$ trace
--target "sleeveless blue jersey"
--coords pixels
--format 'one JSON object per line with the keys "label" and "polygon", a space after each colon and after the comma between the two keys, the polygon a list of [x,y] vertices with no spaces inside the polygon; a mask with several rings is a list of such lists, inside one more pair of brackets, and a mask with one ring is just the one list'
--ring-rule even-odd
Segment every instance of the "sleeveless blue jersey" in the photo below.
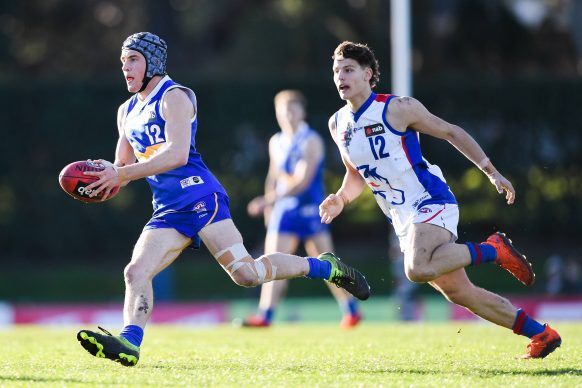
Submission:
{"label": "sleeveless blue jersey", "polygon": [[[294,173],[295,168],[298,161],[304,158],[304,152],[303,148],[307,140],[313,136],[319,137],[319,133],[309,128],[305,123],[292,138],[289,142],[280,131],[275,137],[276,145],[275,161],[281,170],[290,175]],[[313,178],[305,190],[290,197],[296,198],[298,207],[305,204],[320,203],[324,197],[323,172],[323,156],[317,167]],[[282,181],[277,181],[277,191],[285,191]]]}
{"label": "sleeveless blue jersey", "polygon": [[[191,132],[189,156],[187,164],[163,173],[147,177],[153,196],[154,215],[183,210],[191,210],[199,199],[215,192],[226,194],[225,190],[203,162],[200,154],[195,148],[195,138],[197,127],[197,112],[191,122]],[[165,94],[171,89],[179,88],[187,94],[193,105],[197,108],[195,95],[193,91],[178,84],[171,80],[169,76],[165,76],[143,102],[139,100],[137,94],[128,100],[123,126],[125,135],[132,147],[139,162],[147,160],[158,152],[166,141],[165,126],[166,122],[161,107],[161,103]]]}

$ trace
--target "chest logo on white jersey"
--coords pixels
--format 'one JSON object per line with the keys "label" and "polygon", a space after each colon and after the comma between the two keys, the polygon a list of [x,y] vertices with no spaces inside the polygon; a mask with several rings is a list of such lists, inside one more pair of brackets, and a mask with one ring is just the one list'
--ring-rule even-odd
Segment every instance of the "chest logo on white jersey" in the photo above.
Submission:
{"label": "chest logo on white jersey", "polygon": [[383,134],[385,133],[385,129],[383,125],[379,123],[376,123],[376,124],[365,126],[364,129],[366,137],[377,136],[375,135]]}
{"label": "chest logo on white jersey", "polygon": [[344,137],[340,140],[342,140],[344,148],[346,148],[350,145],[355,129],[354,130],[355,124],[352,122],[348,122],[346,129],[341,135]]}

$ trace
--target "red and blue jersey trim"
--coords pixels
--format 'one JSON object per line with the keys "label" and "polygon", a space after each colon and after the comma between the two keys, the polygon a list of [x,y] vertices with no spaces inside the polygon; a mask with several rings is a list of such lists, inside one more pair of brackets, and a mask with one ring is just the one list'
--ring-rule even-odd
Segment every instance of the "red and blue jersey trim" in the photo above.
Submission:
{"label": "red and blue jersey trim", "polygon": [[430,204],[441,204],[446,203],[457,204],[456,199],[446,183],[438,177],[434,175],[428,170],[428,166],[422,156],[417,132],[408,128],[404,134],[400,133],[402,140],[402,147],[412,168],[420,183],[425,189],[430,194],[431,198],[418,204],[418,208]]}

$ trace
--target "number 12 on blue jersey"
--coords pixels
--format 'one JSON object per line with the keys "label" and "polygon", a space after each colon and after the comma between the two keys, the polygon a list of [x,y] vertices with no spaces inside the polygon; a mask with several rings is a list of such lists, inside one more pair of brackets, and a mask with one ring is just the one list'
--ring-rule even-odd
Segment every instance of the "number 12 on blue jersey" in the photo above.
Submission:
{"label": "number 12 on blue jersey", "polygon": [[159,125],[155,124],[152,125],[147,127],[145,133],[149,139],[151,145],[154,145],[159,143],[164,142],[164,138],[161,135],[161,129]]}

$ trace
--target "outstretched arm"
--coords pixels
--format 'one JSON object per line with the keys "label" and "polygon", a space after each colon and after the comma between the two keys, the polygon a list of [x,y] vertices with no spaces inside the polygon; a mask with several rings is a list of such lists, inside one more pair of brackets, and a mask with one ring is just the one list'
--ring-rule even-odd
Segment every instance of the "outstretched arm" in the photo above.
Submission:
{"label": "outstretched arm", "polygon": [[[356,199],[361,193],[365,186],[365,182],[359,173],[352,165],[345,155],[342,154],[342,160],[346,168],[346,172],[341,187],[335,194],[331,194],[319,205],[321,220],[322,223],[328,224],[341,213],[346,205]],[[329,128],[334,140],[336,139],[335,132],[336,132],[334,116],[329,121]]]}
{"label": "outstretched arm", "polygon": [[429,112],[420,102],[413,98],[409,97],[402,97],[391,101],[389,108],[389,112],[395,122],[396,128],[403,131],[408,127],[412,128],[422,133],[446,140],[450,143],[466,157],[484,172],[500,194],[506,191],[506,199],[508,204],[513,204],[515,199],[515,191],[511,183],[502,175],[496,169],[477,142],[464,130],[457,125],[451,124]]}

